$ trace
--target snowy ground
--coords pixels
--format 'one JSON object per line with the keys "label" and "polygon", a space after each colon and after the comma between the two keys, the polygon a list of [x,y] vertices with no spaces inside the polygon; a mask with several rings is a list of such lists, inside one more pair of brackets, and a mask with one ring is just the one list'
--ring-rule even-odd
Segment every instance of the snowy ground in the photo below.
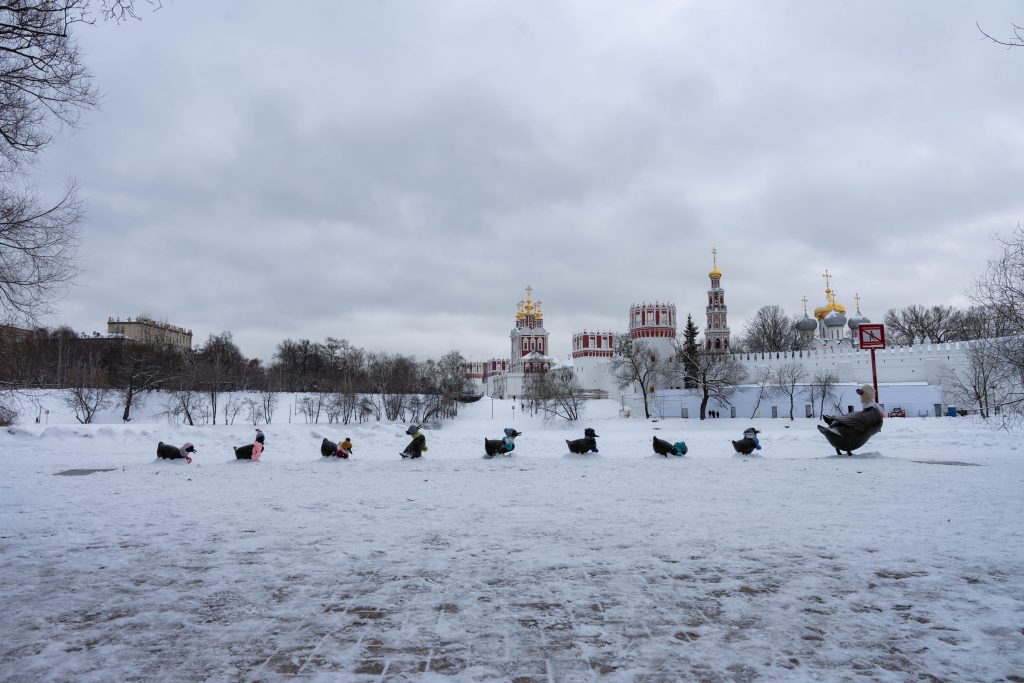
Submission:
{"label": "snowy ground", "polygon": [[[183,428],[158,424],[77,426],[31,425],[0,434],[3,476],[0,486],[0,679],[5,681],[376,680],[564,681],[787,680],[1024,680],[1024,457],[1015,434],[992,431],[964,419],[891,419],[859,458],[834,457],[810,420],[761,420],[763,457],[735,458],[729,443],[749,421],[615,420],[614,405],[593,405],[586,421],[568,430],[516,415],[522,435],[513,457],[484,461],[481,441],[512,422],[510,404],[482,401],[428,436],[429,450],[422,461],[402,461],[397,454],[407,441],[401,425],[269,425],[266,456],[259,464],[233,461],[230,447],[250,440],[250,426]],[[201,451],[192,465],[154,460],[156,441],[194,442]],[[567,457],[564,438],[580,436],[585,425],[600,433],[600,456]],[[317,451],[321,437],[354,439],[353,461],[322,461]],[[650,454],[651,435],[689,443],[690,455],[667,460]],[[71,468],[114,468],[86,476],[53,476]]]}

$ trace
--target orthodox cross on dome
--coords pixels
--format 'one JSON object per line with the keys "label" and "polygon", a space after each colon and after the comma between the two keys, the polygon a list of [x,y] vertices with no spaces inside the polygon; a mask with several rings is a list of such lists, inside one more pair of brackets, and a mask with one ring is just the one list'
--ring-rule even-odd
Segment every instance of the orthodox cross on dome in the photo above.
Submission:
{"label": "orthodox cross on dome", "polygon": [[831,275],[826,268],[825,274],[824,272],[823,276],[825,280],[826,288],[826,293],[830,293],[830,281]]}
{"label": "orthodox cross on dome", "polygon": [[723,275],[717,266],[717,248],[713,247],[711,251],[713,256],[713,270],[709,274],[710,277],[715,278],[719,278]]}
{"label": "orthodox cross on dome", "polygon": [[520,300],[517,304],[517,312],[516,316],[517,320],[522,321],[531,316],[535,318],[539,319],[541,315],[540,307],[541,301],[533,301],[532,296],[534,290],[530,285],[525,288],[527,296],[525,300]]}
{"label": "orthodox cross on dome", "polygon": [[856,293],[854,299],[855,299],[856,309],[858,314],[860,314],[860,300],[859,293]]}
{"label": "orthodox cross on dome", "polygon": [[803,296],[801,300],[802,300],[804,309],[805,317],[807,316],[807,308],[808,300],[806,296]]}
{"label": "orthodox cross on dome", "polygon": [[534,304],[532,300],[532,295],[533,289],[531,286],[527,286],[526,289],[527,297],[525,305],[525,312],[528,314],[532,314],[534,310]]}

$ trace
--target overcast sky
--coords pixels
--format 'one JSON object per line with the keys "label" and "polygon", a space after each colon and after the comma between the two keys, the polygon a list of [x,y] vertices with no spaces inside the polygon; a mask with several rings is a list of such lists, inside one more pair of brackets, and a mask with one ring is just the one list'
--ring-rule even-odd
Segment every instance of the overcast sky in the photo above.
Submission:
{"label": "overcast sky", "polygon": [[88,203],[80,277],[47,323],[103,331],[108,316],[148,315],[193,329],[195,343],[227,329],[246,355],[269,360],[279,340],[338,336],[367,349],[437,357],[454,348],[473,360],[507,356],[517,302],[529,284],[541,298],[553,356],[566,357],[574,331],[625,331],[631,302],[669,301],[703,327],[712,248],[717,246],[734,336],[761,305],[779,304],[792,314],[824,303],[823,270],[830,269],[839,301],[852,310],[859,292],[864,315],[879,322],[886,309],[917,303],[966,305],[963,292],[997,250],[991,237],[1024,220],[1024,49],[1009,50],[982,39],[974,23],[1002,36],[1024,19],[1019,1],[795,2],[540,0],[231,2],[164,0],[166,7],[135,22],[82,27],[76,32],[104,101],[77,130],[61,132],[39,161],[40,180],[47,192],[76,177]]}

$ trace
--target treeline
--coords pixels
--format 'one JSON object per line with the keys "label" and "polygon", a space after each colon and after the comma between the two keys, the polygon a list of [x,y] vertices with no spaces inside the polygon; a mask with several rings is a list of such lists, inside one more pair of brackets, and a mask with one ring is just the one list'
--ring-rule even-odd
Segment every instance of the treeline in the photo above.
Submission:
{"label": "treeline", "polygon": [[169,396],[163,415],[188,424],[222,424],[244,419],[268,424],[273,420],[279,392],[302,393],[295,407],[308,422],[347,422],[366,419],[422,421],[455,417],[459,397],[468,391],[463,356],[455,350],[436,360],[419,361],[412,356],[372,352],[352,346],[347,340],[330,338],[323,342],[290,339],[279,343],[269,367],[257,359],[246,358],[228,332],[212,335],[196,349],[182,352],[166,345],[100,336],[80,336],[68,327],[25,331],[8,328],[0,332],[0,387],[11,389],[65,389],[79,422],[90,423],[97,412],[117,405],[122,408],[122,420],[129,421],[140,394],[160,390]]}
{"label": "treeline", "polygon": [[[902,308],[888,309],[882,319],[873,322],[884,322],[888,346],[905,346],[926,341],[937,343],[997,338],[1015,333],[1007,320],[992,308],[982,305],[961,308],[945,305],[913,305]],[[745,325],[743,332],[732,344],[733,352],[768,353],[807,350],[819,345],[816,331],[811,334],[802,334],[795,325],[805,318],[801,315],[791,315],[778,305],[769,305],[759,309]]]}

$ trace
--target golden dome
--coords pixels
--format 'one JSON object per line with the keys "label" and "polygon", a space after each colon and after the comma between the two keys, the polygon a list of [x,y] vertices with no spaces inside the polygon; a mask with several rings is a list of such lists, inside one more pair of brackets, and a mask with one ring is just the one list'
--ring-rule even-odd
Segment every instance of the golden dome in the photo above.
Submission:
{"label": "golden dome", "polygon": [[718,269],[717,264],[717,249],[713,247],[712,251],[713,257],[713,270],[709,272],[709,277],[714,278],[721,278],[722,272]]}
{"label": "golden dome", "polygon": [[528,286],[526,289],[527,297],[525,301],[521,300],[517,303],[517,312],[516,316],[517,320],[521,320],[530,315],[540,316],[540,301],[533,302],[532,297],[533,288]]}
{"label": "golden dome", "polygon": [[821,320],[834,311],[840,314],[845,314],[845,307],[836,302],[834,293],[830,287],[830,282],[831,274],[826,270],[824,276],[826,283],[826,290],[825,290],[827,302],[824,306],[819,307],[814,310],[814,315],[816,319]]}

